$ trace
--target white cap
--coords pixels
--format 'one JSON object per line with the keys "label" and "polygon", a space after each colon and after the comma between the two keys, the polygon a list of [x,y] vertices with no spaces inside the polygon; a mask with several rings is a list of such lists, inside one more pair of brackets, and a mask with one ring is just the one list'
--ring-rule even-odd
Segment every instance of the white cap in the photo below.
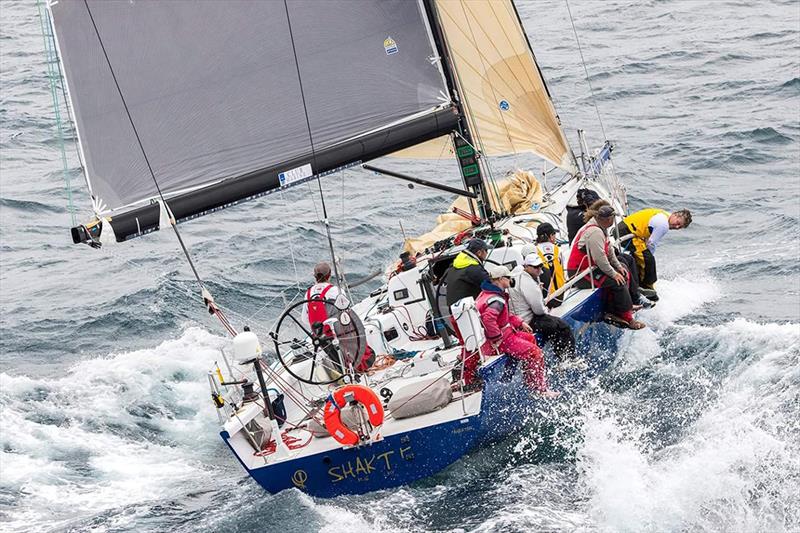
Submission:
{"label": "white cap", "polygon": [[504,277],[513,277],[511,272],[505,265],[487,264],[486,269],[491,279],[498,279]]}
{"label": "white cap", "polygon": [[543,263],[538,253],[531,253],[524,257],[523,266],[527,266],[538,267],[543,266]]}

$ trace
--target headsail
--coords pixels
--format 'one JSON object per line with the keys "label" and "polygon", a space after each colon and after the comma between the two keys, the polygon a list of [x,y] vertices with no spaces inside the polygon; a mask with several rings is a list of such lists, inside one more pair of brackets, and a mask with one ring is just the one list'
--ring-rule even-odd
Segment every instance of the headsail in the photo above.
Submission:
{"label": "headsail", "polygon": [[421,1],[353,0],[254,2],[249,0],[144,2],[121,0],[61,0],[50,7],[83,155],[87,179],[96,205],[104,205],[112,216],[117,240],[158,229],[159,207],[147,204],[159,196],[156,181],[177,220],[190,218],[272,190],[290,181],[384,154],[453,131],[456,121],[441,68],[432,58],[438,57]]}
{"label": "headsail", "polygon": [[449,55],[457,73],[458,89],[467,108],[473,134],[483,153],[490,156],[524,152],[531,152],[570,172],[577,171],[572,153],[515,9],[511,0],[496,0],[484,2],[465,0],[435,0],[439,21],[446,39]]}

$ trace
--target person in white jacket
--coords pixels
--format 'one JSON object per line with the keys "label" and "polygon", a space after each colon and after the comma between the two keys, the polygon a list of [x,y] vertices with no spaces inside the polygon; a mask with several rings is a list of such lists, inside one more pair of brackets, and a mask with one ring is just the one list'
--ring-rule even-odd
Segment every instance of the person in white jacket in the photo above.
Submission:
{"label": "person in white jacket", "polygon": [[543,267],[542,261],[538,253],[534,252],[525,257],[523,261],[523,269],[519,275],[515,277],[513,287],[509,289],[510,303],[513,313],[530,325],[534,332],[540,336],[544,342],[551,342],[555,354],[562,362],[575,358],[575,340],[571,329],[567,323],[561,318],[551,315],[544,303],[542,286],[539,280]]}

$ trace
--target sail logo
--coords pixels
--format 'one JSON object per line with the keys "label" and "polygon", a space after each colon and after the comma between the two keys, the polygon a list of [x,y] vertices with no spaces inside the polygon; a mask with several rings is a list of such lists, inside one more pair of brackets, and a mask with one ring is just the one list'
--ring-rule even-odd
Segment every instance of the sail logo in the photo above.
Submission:
{"label": "sail logo", "polygon": [[388,35],[384,42],[384,48],[387,55],[391,55],[397,53],[398,49],[396,41],[389,36]]}
{"label": "sail logo", "polygon": [[507,100],[502,100],[499,102],[499,106],[500,110],[504,111],[508,111],[508,110],[510,107],[510,105]]}

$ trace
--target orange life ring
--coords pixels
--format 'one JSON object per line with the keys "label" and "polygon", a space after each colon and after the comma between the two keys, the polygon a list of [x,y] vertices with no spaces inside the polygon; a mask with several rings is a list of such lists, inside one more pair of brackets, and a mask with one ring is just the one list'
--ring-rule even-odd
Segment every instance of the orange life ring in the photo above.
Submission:
{"label": "orange life ring", "polygon": [[374,391],[368,387],[361,385],[351,384],[338,389],[334,392],[325,404],[324,417],[325,426],[333,438],[338,442],[345,445],[354,445],[359,443],[359,436],[353,431],[343,424],[341,417],[341,408],[345,407],[349,402],[354,400],[362,404],[366,409],[369,421],[372,426],[378,426],[382,424],[384,419],[384,411],[380,400]]}

